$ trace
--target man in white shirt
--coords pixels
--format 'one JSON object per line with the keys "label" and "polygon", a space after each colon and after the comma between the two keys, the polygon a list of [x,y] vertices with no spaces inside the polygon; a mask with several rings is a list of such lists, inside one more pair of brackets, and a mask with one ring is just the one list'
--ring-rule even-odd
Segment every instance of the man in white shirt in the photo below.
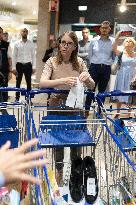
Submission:
{"label": "man in white shirt", "polygon": [[[15,44],[13,52],[13,72],[16,76],[16,87],[19,88],[20,88],[21,83],[23,75],[24,74],[27,86],[27,89],[28,91],[31,90],[31,77],[32,75],[35,71],[36,66],[36,62],[35,49],[33,43],[29,40],[27,38],[28,34],[28,30],[25,28],[21,30],[21,33],[22,39]],[[20,95],[17,91],[16,95],[16,99],[18,102]]]}

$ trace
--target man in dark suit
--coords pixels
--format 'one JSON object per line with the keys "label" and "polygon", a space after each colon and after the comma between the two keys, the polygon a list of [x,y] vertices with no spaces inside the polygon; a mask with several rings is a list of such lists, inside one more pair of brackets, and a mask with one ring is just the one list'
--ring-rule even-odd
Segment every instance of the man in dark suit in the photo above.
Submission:
{"label": "man in dark suit", "polygon": [[[0,26],[0,67],[1,79],[1,83],[0,81],[1,86],[6,87],[8,87],[8,81],[11,79],[12,75],[12,66],[11,51],[9,45],[9,43],[3,40],[3,30]],[[4,102],[8,101],[8,94],[7,92],[3,92],[2,94],[3,100]]]}
{"label": "man in dark suit", "polygon": [[45,54],[42,60],[44,62],[46,62],[51,56],[55,56],[56,54],[57,44],[55,40],[54,40],[50,42],[50,48],[45,51]]}

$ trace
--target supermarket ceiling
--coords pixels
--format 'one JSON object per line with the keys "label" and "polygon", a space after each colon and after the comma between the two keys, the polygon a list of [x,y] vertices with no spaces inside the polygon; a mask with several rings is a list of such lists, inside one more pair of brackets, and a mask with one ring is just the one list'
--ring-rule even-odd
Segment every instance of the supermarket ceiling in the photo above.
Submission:
{"label": "supermarket ceiling", "polygon": [[[0,0],[0,21],[9,19],[10,24],[13,19],[19,21],[30,24],[37,24],[38,14],[38,4],[39,0]],[[71,17],[72,18],[76,20],[74,21],[78,22],[78,17],[77,12],[78,5],[84,5],[88,6],[88,10],[85,15],[90,19],[89,15],[91,14],[89,13],[93,13],[94,18],[96,15],[101,9],[98,10],[98,7],[102,6],[102,4],[106,5],[111,4],[112,7],[113,5],[121,2],[121,0],[95,0],[60,0],[60,8],[62,12],[64,13],[60,12],[60,20],[64,22],[67,23],[68,19],[72,22]],[[136,3],[136,0],[128,0],[125,2],[130,3]],[[110,16],[110,13],[108,13],[108,9],[107,9],[105,13],[107,13],[107,16]],[[71,9],[67,9],[70,5],[71,7]],[[65,15],[66,17],[66,22],[65,19]],[[102,9],[105,9],[105,5],[104,8]],[[72,12],[72,14],[69,13]],[[136,8],[135,6],[134,9]],[[68,17],[69,15],[69,19]],[[62,20],[61,19],[62,16]]]}
{"label": "supermarket ceiling", "polygon": [[4,16],[5,18],[5,19],[12,16],[15,18],[20,18],[23,22],[27,21],[31,21],[33,22],[37,21],[38,15],[38,0],[27,0],[27,2],[24,0],[0,0],[0,17]]}

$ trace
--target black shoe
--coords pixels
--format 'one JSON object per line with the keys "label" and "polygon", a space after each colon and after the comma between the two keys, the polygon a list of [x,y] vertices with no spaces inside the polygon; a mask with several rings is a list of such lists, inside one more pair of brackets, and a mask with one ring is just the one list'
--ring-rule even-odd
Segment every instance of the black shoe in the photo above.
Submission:
{"label": "black shoe", "polygon": [[84,161],[84,193],[86,201],[88,204],[92,204],[96,201],[98,194],[98,186],[97,175],[95,166],[95,162],[94,162],[93,158],[92,158],[88,156],[86,158],[85,156],[83,163]]}
{"label": "black shoe", "polygon": [[77,159],[72,160],[71,171],[69,186],[70,194],[73,201],[74,202],[78,203],[79,202],[83,199],[84,194],[83,191],[84,191],[83,184],[83,160],[79,157],[75,158]]}

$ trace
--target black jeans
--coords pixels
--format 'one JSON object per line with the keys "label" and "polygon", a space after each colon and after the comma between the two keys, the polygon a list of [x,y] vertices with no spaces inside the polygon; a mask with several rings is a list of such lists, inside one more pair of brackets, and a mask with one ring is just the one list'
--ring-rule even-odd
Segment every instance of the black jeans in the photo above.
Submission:
{"label": "black jeans", "polygon": [[[91,64],[90,66],[89,73],[94,81],[95,83],[95,85],[94,92],[96,87],[98,84],[98,92],[103,93],[101,92],[105,92],[106,89],[109,81],[110,79],[111,70],[111,66],[110,65],[100,64]],[[85,106],[86,110],[89,109],[92,101],[89,95],[87,95],[86,100]]]}
{"label": "black jeans", "polygon": [[[16,78],[16,87],[19,88],[20,88],[21,83],[23,75],[24,74],[27,86],[27,89],[28,91],[31,90],[31,84],[32,68],[32,64],[29,62],[24,64],[20,63],[17,63],[16,66],[17,75]],[[18,91],[16,94],[16,100],[19,100],[20,96],[20,94]]]}
{"label": "black jeans", "polygon": [[[8,72],[6,73],[0,72],[0,87],[8,87]],[[8,92],[1,92],[0,90],[0,103],[3,102],[7,102],[8,100]],[[3,115],[5,114],[9,114],[8,113],[6,109],[2,109],[1,107],[0,111]]]}
{"label": "black jeans", "polygon": [[[4,77],[4,79],[2,87],[8,87],[8,73],[4,74],[6,73],[3,73]],[[4,102],[7,102],[8,100],[8,92],[2,92],[2,97]]]}
{"label": "black jeans", "polygon": [[[55,148],[54,154],[55,166],[58,172],[63,170],[63,166],[65,165],[63,165],[64,153],[64,148]],[[81,147],[73,147],[75,148],[70,148],[70,157],[71,161],[75,159],[76,159],[76,158],[81,156]]]}

